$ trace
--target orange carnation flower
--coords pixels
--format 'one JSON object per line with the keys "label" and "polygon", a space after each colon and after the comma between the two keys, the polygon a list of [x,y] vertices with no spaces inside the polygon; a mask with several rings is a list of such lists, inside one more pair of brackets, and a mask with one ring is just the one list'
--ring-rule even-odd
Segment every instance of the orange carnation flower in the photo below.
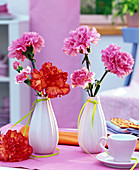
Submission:
{"label": "orange carnation flower", "polygon": [[46,91],[45,92],[49,98],[54,98],[58,96],[61,97],[61,95],[65,95],[69,93],[70,89],[70,86],[66,83],[68,74],[67,72],[64,72],[56,67],[57,66],[52,66],[52,63],[47,62],[49,63],[43,63],[42,67],[39,71],[36,69],[35,68],[31,74],[32,76],[31,83],[31,87],[40,92],[42,91],[42,92]]}
{"label": "orange carnation flower", "polygon": [[44,76],[43,77],[43,72],[41,71],[36,70],[38,69],[34,69],[32,73],[31,74],[31,75],[33,79],[31,79],[31,87],[36,90],[40,92],[43,91],[43,90],[46,86],[46,80]]}
{"label": "orange carnation flower", "polygon": [[21,134],[21,132],[18,133],[15,129],[14,131],[8,130],[8,132],[4,135],[1,134],[0,137],[0,160],[3,161],[8,162],[6,161],[12,162],[16,162],[17,160],[17,162],[25,160],[29,158],[33,151],[33,149],[29,144],[29,140]]}

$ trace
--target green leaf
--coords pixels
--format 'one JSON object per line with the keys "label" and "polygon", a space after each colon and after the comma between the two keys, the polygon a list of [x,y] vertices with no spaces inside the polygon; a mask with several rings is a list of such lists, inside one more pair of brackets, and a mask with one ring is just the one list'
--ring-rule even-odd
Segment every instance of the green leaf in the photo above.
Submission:
{"label": "green leaf", "polygon": [[31,86],[31,82],[30,79],[27,79],[23,82],[25,83],[30,86]]}
{"label": "green leaf", "polygon": [[17,72],[21,73],[19,72],[24,69],[23,68],[22,66],[18,66],[17,71]]}
{"label": "green leaf", "polygon": [[113,1],[112,6],[114,12],[113,13],[113,19],[117,18],[119,15],[124,23],[124,17],[126,13],[128,13],[132,16],[133,16],[135,12],[139,12],[139,0],[120,0],[117,2],[118,1]]}

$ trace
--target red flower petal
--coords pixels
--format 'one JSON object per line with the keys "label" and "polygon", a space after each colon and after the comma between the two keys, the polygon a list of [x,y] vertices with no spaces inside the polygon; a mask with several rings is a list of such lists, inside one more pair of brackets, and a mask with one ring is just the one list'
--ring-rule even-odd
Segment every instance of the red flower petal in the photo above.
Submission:
{"label": "red flower petal", "polygon": [[31,74],[32,78],[37,79],[41,77],[42,76],[38,70],[36,69],[35,68]]}
{"label": "red flower petal", "polygon": [[8,131],[5,135],[1,135],[0,138],[0,160],[5,161],[15,162],[16,161],[21,161],[29,158],[33,151],[33,149],[29,144],[29,143],[28,139],[24,137],[21,133],[21,132],[18,133],[15,129],[14,131],[8,130]]}
{"label": "red flower petal", "polygon": [[50,86],[46,88],[46,92],[49,98],[54,98],[58,96],[61,97],[61,95],[65,95],[69,93],[70,89],[70,86],[67,84],[65,84],[65,86],[61,88],[57,86]]}
{"label": "red flower petal", "polygon": [[56,86],[50,86],[45,89],[47,90],[45,90],[49,98],[54,98],[58,96],[58,95],[61,96],[62,94],[62,92],[60,88]]}
{"label": "red flower petal", "polygon": [[69,93],[70,92],[70,88],[69,84],[65,83],[65,86],[61,88],[62,93],[63,91],[62,95],[65,95]]}

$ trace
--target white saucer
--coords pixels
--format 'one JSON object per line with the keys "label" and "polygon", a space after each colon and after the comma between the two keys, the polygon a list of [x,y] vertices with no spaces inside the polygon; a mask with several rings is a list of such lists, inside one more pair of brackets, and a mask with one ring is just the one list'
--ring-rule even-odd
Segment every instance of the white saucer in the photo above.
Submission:
{"label": "white saucer", "polygon": [[[114,161],[113,157],[112,157],[105,152],[99,154],[95,157],[100,161],[102,162],[107,166],[117,168],[131,168],[134,164],[136,161],[134,160],[130,160],[132,161],[128,163],[126,162],[114,162]],[[138,159],[138,163],[136,167],[139,166],[139,152],[134,152],[132,156],[132,158],[137,158]]]}

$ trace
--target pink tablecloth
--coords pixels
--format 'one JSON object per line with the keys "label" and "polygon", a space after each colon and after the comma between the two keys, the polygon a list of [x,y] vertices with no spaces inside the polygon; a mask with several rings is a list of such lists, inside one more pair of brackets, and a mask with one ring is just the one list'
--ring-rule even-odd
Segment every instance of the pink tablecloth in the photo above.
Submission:
{"label": "pink tablecloth", "polygon": [[[58,147],[60,150],[60,154],[56,156],[48,158],[43,158],[29,159],[21,162],[17,162],[9,163],[0,161],[0,166],[9,167],[20,167],[32,169],[47,170],[92,170],[97,170],[116,169],[107,167],[102,163],[100,162],[95,158],[96,154],[92,155],[94,156],[92,157],[88,154],[85,153],[81,151],[80,147],[76,146],[58,145]],[[11,127],[11,124],[8,124],[0,129],[0,131],[4,132],[9,128]],[[18,129],[22,126],[19,125],[14,128],[15,129],[20,130]]]}

